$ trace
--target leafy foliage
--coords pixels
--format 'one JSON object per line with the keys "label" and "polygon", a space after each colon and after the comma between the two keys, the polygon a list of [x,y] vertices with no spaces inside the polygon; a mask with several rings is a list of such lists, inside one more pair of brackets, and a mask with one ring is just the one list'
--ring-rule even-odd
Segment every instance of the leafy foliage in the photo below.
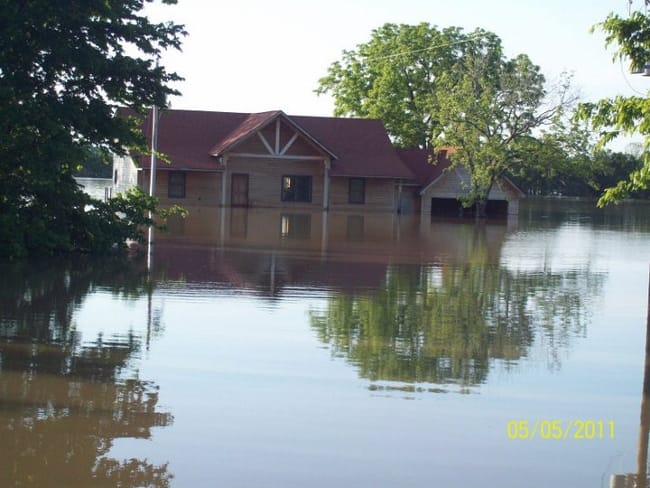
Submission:
{"label": "leafy foliage", "polygon": [[86,147],[84,153],[84,157],[74,169],[73,175],[77,177],[102,178],[112,178],[110,153],[101,150],[95,147]]}
{"label": "leafy foliage", "polygon": [[[84,158],[87,146],[122,154],[128,148],[146,149],[136,120],[114,117],[118,106],[127,106],[142,114],[152,104],[163,106],[167,96],[178,93],[167,84],[181,79],[177,74],[168,72],[155,61],[166,48],[180,49],[180,38],[185,34],[182,26],[171,23],[153,24],[139,12],[144,8],[144,0],[73,0],[65,3],[40,0],[21,2],[1,0],[0,37],[0,145],[0,255],[11,257],[82,250],[104,252],[109,230],[114,230],[114,243],[120,245],[124,232],[114,214],[104,223],[94,219],[107,219],[106,208],[85,196],[72,177],[72,172]],[[140,197],[128,196],[138,208],[143,203]],[[109,205],[125,209],[130,204],[120,201]],[[95,240],[98,227],[103,227],[102,238]],[[86,205],[92,205],[97,211],[86,213]]]}
{"label": "leafy foliage", "polygon": [[[620,135],[640,134],[645,137],[644,151],[642,158],[643,164],[605,191],[599,201],[599,206],[617,201],[628,196],[633,192],[650,188],[650,156],[647,149],[650,144],[650,97],[627,97],[619,96],[614,98],[604,99],[594,103],[581,104],[576,115],[580,119],[589,120],[600,137],[599,146],[603,147]],[[627,19],[614,14],[609,15],[604,22],[595,26],[606,33],[606,45],[616,44],[617,48],[615,59],[628,60],[633,71],[639,71],[650,59],[650,18],[645,14],[635,11]]]}
{"label": "leafy foliage", "polygon": [[332,93],[335,103],[335,115],[381,118],[397,146],[428,148],[444,145],[455,148],[450,154],[453,163],[463,165],[470,172],[471,186],[463,202],[468,206],[478,203],[480,211],[495,180],[505,173],[513,171],[527,160],[529,145],[525,144],[532,136],[532,131],[551,120],[558,110],[568,105],[569,81],[564,79],[555,93],[558,97],[554,103],[544,105],[547,95],[545,80],[538,67],[525,54],[506,60],[499,37],[480,28],[469,34],[454,26],[440,30],[426,23],[415,25],[387,24],[373,31],[370,41],[359,45],[355,51],[344,51],[342,60],[331,64],[327,76],[320,79],[317,93]]}
{"label": "leafy foliage", "polygon": [[440,109],[440,124],[437,130],[437,144],[454,148],[450,155],[453,164],[465,166],[470,176],[470,183],[467,194],[462,198],[465,206],[477,205],[478,214],[482,214],[490,191],[498,178],[528,164],[533,152],[533,131],[551,122],[570,102],[568,79],[563,81],[556,92],[557,100],[546,104],[548,94],[545,88],[545,79],[540,70],[526,55],[521,54],[511,59],[506,59],[501,53],[500,45],[489,46],[492,51],[480,52],[469,55],[440,78],[437,93]]}
{"label": "leafy foliage", "polygon": [[373,31],[369,42],[359,45],[356,50],[344,51],[342,59],[330,65],[327,76],[320,79],[316,92],[320,94],[332,93],[335,104],[335,116],[355,116],[381,119],[398,146],[427,148],[432,146],[434,128],[438,126],[439,106],[436,96],[437,80],[467,53],[479,50],[485,45],[499,43],[495,35],[480,29],[468,34],[457,27],[440,29],[427,23],[412,25],[388,23]]}

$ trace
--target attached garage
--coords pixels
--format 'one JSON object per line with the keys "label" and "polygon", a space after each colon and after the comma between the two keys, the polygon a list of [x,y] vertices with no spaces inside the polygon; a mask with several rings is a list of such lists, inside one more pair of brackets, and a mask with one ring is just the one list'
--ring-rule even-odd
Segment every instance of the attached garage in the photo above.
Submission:
{"label": "attached garage", "polygon": [[[470,185],[470,177],[466,169],[460,166],[452,167],[446,150],[442,150],[434,155],[428,150],[416,149],[399,149],[398,154],[416,176],[416,180],[420,187],[421,209],[422,214],[443,217],[453,217],[474,216],[475,208],[464,208],[459,200],[461,196],[467,194],[467,189]],[[495,217],[511,215],[517,215],[519,210],[518,200],[525,194],[508,179],[504,177],[498,179],[491,189],[486,207],[486,213],[488,217]]]}

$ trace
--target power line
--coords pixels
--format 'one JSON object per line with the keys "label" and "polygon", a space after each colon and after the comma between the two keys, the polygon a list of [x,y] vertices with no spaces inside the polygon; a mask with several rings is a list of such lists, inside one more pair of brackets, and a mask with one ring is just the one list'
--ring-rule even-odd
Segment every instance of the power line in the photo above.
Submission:
{"label": "power line", "polygon": [[620,67],[622,76],[625,82],[630,89],[635,93],[642,96],[645,96],[646,94],[636,89],[630,82],[627,76],[626,70],[623,65],[623,60],[621,59],[620,58],[619,63]]}
{"label": "power line", "polygon": [[430,47],[412,50],[408,50],[386,55],[379,56],[375,56],[367,58],[368,61],[375,60],[379,60],[388,59],[400,56],[419,53],[428,51],[440,48],[471,42],[478,38],[486,36],[488,33],[479,32],[471,35],[467,38],[463,40],[456,41],[430,46]]}

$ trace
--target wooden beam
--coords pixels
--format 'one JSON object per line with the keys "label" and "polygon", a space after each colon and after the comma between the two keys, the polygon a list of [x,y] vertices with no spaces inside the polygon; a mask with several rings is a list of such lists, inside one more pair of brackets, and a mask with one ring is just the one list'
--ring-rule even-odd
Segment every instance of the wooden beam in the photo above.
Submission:
{"label": "wooden beam", "polygon": [[292,144],[296,141],[299,136],[299,132],[295,132],[294,134],[284,147],[280,152],[281,153],[278,154],[283,155],[288,151]]}
{"label": "wooden beam", "polygon": [[275,154],[279,154],[280,152],[280,119],[278,118],[276,119],[275,136]]}
{"label": "wooden beam", "polygon": [[274,155],[275,153],[266,139],[260,131],[258,131],[257,134],[260,139],[268,151],[270,155]]}
{"label": "wooden beam", "polygon": [[270,155],[250,153],[230,153],[230,157],[255,158],[269,159],[286,160],[306,160],[321,161],[323,160],[322,156],[292,155],[270,154]]}

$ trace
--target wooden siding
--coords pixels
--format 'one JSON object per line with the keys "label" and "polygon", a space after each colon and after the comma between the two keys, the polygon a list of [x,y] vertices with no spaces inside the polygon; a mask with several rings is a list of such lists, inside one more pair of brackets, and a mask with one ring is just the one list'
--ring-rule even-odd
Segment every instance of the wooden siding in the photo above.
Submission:
{"label": "wooden siding", "polygon": [[288,150],[286,154],[289,155],[312,156],[320,156],[325,157],[322,153],[316,150],[310,142],[306,140],[302,137],[298,137],[292,144]]}
{"label": "wooden siding", "polygon": [[255,132],[254,134],[249,137],[237,145],[236,152],[248,153],[263,154],[267,155],[269,153],[261,140]]}
{"label": "wooden siding", "polygon": [[131,188],[135,187],[138,183],[138,173],[137,168],[131,157],[127,156],[121,156],[113,155],[113,171],[112,175],[113,181],[113,194],[122,193]]}
{"label": "wooden siding", "polygon": [[[216,206],[220,204],[221,186],[221,173],[196,172],[185,172],[186,177],[185,184],[185,198],[168,198],[168,182],[170,171],[164,170],[158,170],[156,180],[156,197],[159,198],[162,207],[177,204],[181,206],[194,205]],[[149,170],[142,170],[142,178],[139,183],[141,188],[148,193],[149,189]]]}
{"label": "wooden siding", "polygon": [[[470,184],[469,174],[464,168],[457,167],[447,172],[443,173],[435,183],[426,188],[421,198],[422,215],[431,215],[431,205],[432,198],[455,199],[459,196],[467,193],[467,189]],[[488,197],[489,200],[503,200],[508,201],[508,214],[518,214],[518,203],[519,197],[514,189],[504,180],[498,180],[493,186]]]}
{"label": "wooden siding", "polygon": [[[235,173],[244,173],[249,175],[249,207],[322,208],[323,202],[324,167],[323,161],[298,161],[258,158],[249,159],[245,158],[231,157],[228,161],[228,175]],[[312,177],[312,202],[282,202],[281,195],[282,175],[303,175]]]}
{"label": "wooden siding", "polygon": [[395,180],[391,179],[377,179],[365,178],[365,203],[361,204],[353,204],[349,203],[349,177],[332,177],[330,180],[330,209],[335,210],[363,211],[368,210],[395,211],[396,207],[396,197],[397,193]]}

